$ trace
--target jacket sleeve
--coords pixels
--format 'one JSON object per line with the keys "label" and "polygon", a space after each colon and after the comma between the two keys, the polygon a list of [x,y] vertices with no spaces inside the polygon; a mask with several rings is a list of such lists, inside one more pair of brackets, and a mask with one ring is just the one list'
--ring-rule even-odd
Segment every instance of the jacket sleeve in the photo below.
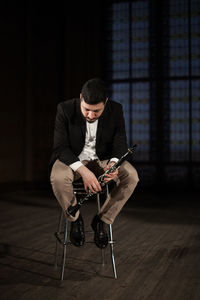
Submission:
{"label": "jacket sleeve", "polygon": [[116,129],[112,144],[112,157],[120,158],[123,155],[127,152],[128,145],[127,144],[127,140],[125,128],[125,122],[123,113],[123,109],[120,103],[118,113],[116,117],[117,123]]}
{"label": "jacket sleeve", "polygon": [[69,165],[77,161],[79,161],[79,158],[74,154],[70,148],[68,132],[69,130],[69,120],[67,116],[64,112],[61,104],[58,104],[57,109],[56,117],[55,121],[54,136],[53,150],[56,156],[56,158],[67,165]]}

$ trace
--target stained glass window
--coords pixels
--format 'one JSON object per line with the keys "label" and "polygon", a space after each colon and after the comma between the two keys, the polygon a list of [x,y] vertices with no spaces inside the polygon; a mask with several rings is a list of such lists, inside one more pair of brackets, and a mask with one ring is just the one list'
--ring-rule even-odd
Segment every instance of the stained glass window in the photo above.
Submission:
{"label": "stained glass window", "polygon": [[137,159],[140,160],[149,160],[149,140],[150,124],[150,120],[149,93],[149,83],[139,82],[138,83],[134,83],[132,86],[132,110],[131,108],[132,114],[132,144],[136,143],[140,146],[137,149]]}
{"label": "stained glass window", "polygon": [[200,79],[198,80],[193,80],[192,83],[192,159],[195,161],[200,161]]}
{"label": "stained glass window", "polygon": [[127,136],[127,140],[130,141],[130,116],[129,97],[129,83],[114,83],[111,85],[111,89],[110,92],[112,96],[113,100],[114,100],[122,104],[123,108],[124,116],[125,120],[126,132]]}
{"label": "stained glass window", "polygon": [[[136,1],[132,3],[128,2],[114,3],[109,7],[108,16],[108,23],[107,40],[109,52],[108,53],[107,69],[108,79],[112,82],[110,85],[110,97],[114,100],[120,102],[123,106],[125,115],[127,136],[129,145],[137,143],[139,144],[137,159],[145,160],[149,160],[149,85],[146,80],[149,70],[148,49],[149,45],[148,36],[148,1]],[[141,83],[136,82],[139,77],[141,79]]]}
{"label": "stained glass window", "polygon": [[191,56],[192,71],[192,75],[195,76],[200,76],[200,1],[198,0],[192,0],[191,3],[191,52],[192,58]]}
{"label": "stained glass window", "polygon": [[[188,1],[186,0],[172,1],[170,0],[168,6],[169,4],[169,16],[170,14],[169,23],[169,53],[170,51],[169,60],[169,76],[177,76],[188,75],[189,70],[188,61],[189,50],[188,43],[188,21],[189,23],[188,16]],[[164,71],[168,71],[167,69]]]}
{"label": "stained glass window", "polygon": [[175,81],[170,81],[169,86],[169,90],[170,104],[169,108],[170,112],[169,127],[169,133],[170,137],[169,141],[170,149],[170,161],[187,161],[189,158],[189,84],[187,80],[177,80]]}
{"label": "stained glass window", "polygon": [[128,78],[129,74],[129,3],[116,3],[111,6],[109,11],[108,28],[108,35],[107,33],[109,47],[108,71],[109,78],[114,79],[121,79]]}
{"label": "stained glass window", "polygon": [[184,0],[154,1],[136,0],[134,1],[111,1],[108,7],[107,46],[107,72],[111,98],[123,104],[126,123],[126,127],[129,144],[138,143],[136,160],[143,179],[152,182],[161,175],[155,172],[163,172],[164,182],[175,182],[187,183],[190,176],[195,185],[200,179],[200,50],[200,0]]}
{"label": "stained glass window", "polygon": [[149,24],[148,5],[148,1],[137,1],[132,3],[132,11],[131,34],[132,46],[131,44],[132,52],[132,62],[131,66],[132,70],[132,77],[135,78],[141,78],[148,77],[149,73]]}

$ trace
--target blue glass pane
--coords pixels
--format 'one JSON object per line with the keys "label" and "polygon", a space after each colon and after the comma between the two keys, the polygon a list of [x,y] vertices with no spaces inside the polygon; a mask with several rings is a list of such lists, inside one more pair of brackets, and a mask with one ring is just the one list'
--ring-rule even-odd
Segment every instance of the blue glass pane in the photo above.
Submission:
{"label": "blue glass pane", "polygon": [[131,115],[132,123],[132,144],[138,144],[137,153],[137,160],[148,160],[149,158],[150,135],[150,117],[149,112],[150,108],[149,101],[149,83],[135,83],[132,87],[132,93],[133,97],[132,102],[132,117]]}
{"label": "blue glass pane", "polygon": [[195,161],[200,161],[200,80],[193,80],[192,83],[192,159]]}
{"label": "blue glass pane", "polygon": [[169,74],[172,76],[179,76],[188,75],[189,68],[188,65],[188,56],[189,52],[188,43],[188,0],[170,0],[169,11],[170,16],[169,25]]}
{"label": "blue glass pane", "polygon": [[148,62],[149,56],[149,19],[148,2],[146,1],[137,1],[132,3],[132,77],[135,78],[146,77],[148,76],[149,66],[149,60]]}
{"label": "blue glass pane", "polygon": [[191,41],[192,61],[192,75],[194,75],[199,76],[200,74],[200,32],[200,1],[198,0],[192,0],[191,3]]}
{"label": "blue glass pane", "polygon": [[110,88],[111,90],[111,99],[118,102],[122,104],[124,113],[125,123],[126,128],[127,140],[130,147],[130,116],[131,118],[130,113],[129,94],[129,84],[127,83],[120,83],[118,84],[112,84]]}
{"label": "blue glass pane", "polygon": [[189,158],[189,82],[186,80],[179,80],[177,81],[170,81],[169,84],[169,124],[170,122],[169,135],[170,135],[169,139],[170,161],[187,161]]}
{"label": "blue glass pane", "polygon": [[111,79],[119,79],[128,78],[129,74],[129,3],[114,3],[111,7],[109,12],[108,29],[108,35],[107,33],[109,47],[108,60],[108,77]]}

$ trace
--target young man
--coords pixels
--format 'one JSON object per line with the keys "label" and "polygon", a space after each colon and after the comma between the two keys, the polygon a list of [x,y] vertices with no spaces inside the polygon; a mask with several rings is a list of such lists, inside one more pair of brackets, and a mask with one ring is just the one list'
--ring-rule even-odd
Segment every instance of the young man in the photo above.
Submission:
{"label": "young man", "polygon": [[[74,218],[67,213],[68,206],[76,204],[76,199],[73,193],[73,181],[81,177],[86,191],[90,191],[94,193],[101,191],[101,187],[94,173],[87,168],[87,163],[92,160],[96,160],[99,165],[105,171],[123,155],[127,152],[127,145],[123,113],[121,104],[108,100],[105,85],[103,81],[95,78],[88,81],[84,84],[81,91],[80,98],[58,103],[55,125],[53,154],[51,160],[52,169],[50,178],[54,193],[66,216],[71,223],[70,238],[71,242],[76,246],[83,246],[85,239],[83,218],[78,210]],[[108,197],[102,207],[100,213],[93,218],[91,225],[94,231],[94,241],[99,248],[105,248],[108,243],[108,238],[107,233],[104,227],[104,223],[112,224],[122,208],[133,192],[139,179],[135,168],[129,163],[125,161],[118,170],[107,175],[107,181],[117,178],[117,184]]]}

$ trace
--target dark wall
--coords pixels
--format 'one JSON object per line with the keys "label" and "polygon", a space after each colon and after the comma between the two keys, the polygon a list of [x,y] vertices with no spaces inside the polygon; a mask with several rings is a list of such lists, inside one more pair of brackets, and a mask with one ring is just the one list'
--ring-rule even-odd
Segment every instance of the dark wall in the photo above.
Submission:
{"label": "dark wall", "polygon": [[51,152],[53,137],[53,129],[57,103],[66,98],[78,97],[83,83],[90,78],[98,76],[103,78],[104,72],[103,68],[104,50],[104,19],[102,2],[95,1],[90,7],[83,4],[69,5],[63,1],[54,2],[47,5],[28,0],[22,7],[17,1],[10,1],[5,4],[1,4],[1,54],[1,78],[2,88],[0,89],[1,97],[0,127],[1,133],[0,162],[0,182],[29,181],[48,181],[48,164]]}

